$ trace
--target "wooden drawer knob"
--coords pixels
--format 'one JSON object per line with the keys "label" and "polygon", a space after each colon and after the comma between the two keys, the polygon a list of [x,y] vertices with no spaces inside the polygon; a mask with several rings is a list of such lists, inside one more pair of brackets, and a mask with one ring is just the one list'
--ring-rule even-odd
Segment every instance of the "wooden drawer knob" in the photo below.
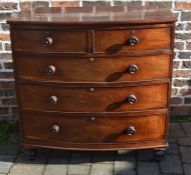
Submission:
{"label": "wooden drawer knob", "polygon": [[53,43],[53,39],[49,36],[48,36],[44,38],[43,41],[43,45],[46,47],[50,47]]}
{"label": "wooden drawer knob", "polygon": [[129,95],[125,100],[125,102],[131,104],[135,104],[137,101],[137,99],[135,95]]}
{"label": "wooden drawer knob", "polygon": [[55,96],[51,96],[48,101],[50,104],[56,104],[58,100],[59,99]]}
{"label": "wooden drawer knob", "polygon": [[90,93],[91,92],[94,92],[95,90],[95,88],[89,88]]}
{"label": "wooden drawer knob", "polygon": [[94,62],[96,60],[92,57],[90,58],[89,59],[90,62]]}
{"label": "wooden drawer knob", "polygon": [[131,46],[134,46],[138,44],[139,40],[138,38],[133,36],[134,37],[132,37],[127,40],[127,44]]}
{"label": "wooden drawer knob", "polygon": [[90,117],[91,122],[92,121],[95,121],[96,119],[96,117]]}
{"label": "wooden drawer knob", "polygon": [[131,136],[135,134],[136,132],[136,130],[134,126],[129,126],[126,131],[127,135]]}
{"label": "wooden drawer knob", "polygon": [[139,68],[138,67],[137,65],[133,64],[131,64],[131,66],[130,64],[125,72],[132,74],[133,74],[137,73]]}
{"label": "wooden drawer knob", "polygon": [[56,71],[56,67],[52,65],[49,65],[47,69],[46,70],[47,75],[53,75]]}
{"label": "wooden drawer knob", "polygon": [[60,129],[60,127],[59,126],[55,124],[55,126],[54,124],[51,128],[52,133],[57,134],[59,133]]}

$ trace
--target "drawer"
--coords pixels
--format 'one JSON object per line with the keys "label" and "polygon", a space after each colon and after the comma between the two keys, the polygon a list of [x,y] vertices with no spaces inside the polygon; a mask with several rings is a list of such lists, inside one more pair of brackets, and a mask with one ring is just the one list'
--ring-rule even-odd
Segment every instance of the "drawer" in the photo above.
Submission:
{"label": "drawer", "polygon": [[94,48],[94,52],[106,52],[110,53],[123,52],[132,51],[143,50],[164,49],[170,49],[171,33],[171,29],[169,28],[155,28],[151,29],[146,29],[126,30],[108,30],[102,31],[104,30],[99,30],[95,31],[94,35],[95,39]]}
{"label": "drawer", "polygon": [[52,81],[75,82],[99,82],[136,81],[157,79],[164,78],[168,78],[169,74],[170,60],[171,60],[170,55],[160,54],[155,56],[133,57],[118,57],[110,58],[112,57],[104,58],[69,58],[46,56],[36,57],[38,56],[24,56],[20,55],[15,57],[17,68],[17,73],[20,78],[31,80],[46,81]]}
{"label": "drawer", "polygon": [[99,117],[85,116],[81,117],[75,116],[64,116],[45,114],[40,114],[24,113],[22,116],[22,120],[24,132],[24,138],[44,141],[80,143],[117,143],[145,141],[157,140],[161,140],[165,138],[166,115],[164,114],[140,116],[134,116],[128,117],[124,116],[120,117]]}
{"label": "drawer", "polygon": [[52,85],[52,86],[39,85],[25,84],[20,84],[19,87],[20,101],[23,109],[29,109],[47,111],[75,112],[102,112],[125,111],[144,110],[148,109],[159,108],[166,108],[167,106],[168,88],[168,84],[147,85],[143,86],[127,87],[94,87],[90,88],[84,87],[61,87]]}
{"label": "drawer", "polygon": [[88,47],[87,44],[88,37],[86,32],[84,31],[71,31],[51,30],[52,31],[46,30],[24,30],[20,29],[22,30],[14,30],[12,33],[12,42],[14,42],[14,46],[13,47],[14,51],[35,52],[86,52]]}

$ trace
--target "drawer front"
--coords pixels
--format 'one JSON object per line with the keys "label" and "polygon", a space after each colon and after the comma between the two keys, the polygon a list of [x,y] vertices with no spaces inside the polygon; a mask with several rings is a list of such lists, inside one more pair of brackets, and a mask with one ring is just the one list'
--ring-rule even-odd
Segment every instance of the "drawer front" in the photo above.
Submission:
{"label": "drawer front", "polygon": [[24,139],[30,139],[59,142],[88,143],[116,143],[146,141],[156,140],[160,140],[164,139],[165,131],[166,115],[163,114],[159,115],[137,116],[139,117],[132,116],[130,117],[111,117],[113,116],[107,117],[85,117],[70,116],[66,117],[62,116],[46,114],[26,114],[28,113],[22,115],[22,120],[24,132]]}
{"label": "drawer front", "polygon": [[120,30],[100,31],[101,30],[95,31],[95,36],[94,51],[97,52],[109,52],[107,53],[123,52],[141,50],[163,49],[170,49],[171,28],[156,28],[154,29],[147,29],[127,30]]}
{"label": "drawer front", "polygon": [[87,50],[87,43],[88,37],[86,32],[84,31],[68,31],[54,30],[50,31],[46,30],[14,30],[12,33],[12,40],[14,43],[13,47],[14,51],[35,52],[86,52]]}
{"label": "drawer front", "polygon": [[50,86],[37,85],[25,84],[20,84],[19,91],[21,104],[23,109],[31,109],[47,111],[77,112],[101,112],[124,111],[129,111],[150,109],[157,108],[166,108],[167,104],[168,84],[150,85],[145,86],[129,87],[123,87],[93,88],[95,87],[89,88],[84,87],[74,88],[69,87],[69,88]]}
{"label": "drawer front", "polygon": [[129,57],[107,58],[68,58],[45,56],[38,57],[36,56],[19,56],[15,57],[17,68],[18,77],[30,80],[47,81],[52,81],[75,82],[103,82],[132,81],[149,80],[163,78],[167,78],[169,75],[170,59],[170,55],[161,54],[156,56],[134,57]]}

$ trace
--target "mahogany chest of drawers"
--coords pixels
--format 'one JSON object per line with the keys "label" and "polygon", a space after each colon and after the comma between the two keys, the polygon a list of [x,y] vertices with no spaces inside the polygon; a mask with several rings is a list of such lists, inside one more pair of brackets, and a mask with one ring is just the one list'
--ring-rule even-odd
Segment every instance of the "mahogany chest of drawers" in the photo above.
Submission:
{"label": "mahogany chest of drawers", "polygon": [[10,25],[13,57],[18,102],[20,114],[19,118],[23,145],[27,148],[34,148],[39,147],[78,150],[108,150],[152,148],[158,150],[165,148],[167,144],[169,109],[169,103],[171,91],[172,63],[173,57],[174,23],[177,19],[167,10],[149,10],[145,9],[135,10],[130,10],[126,7],[92,7],[82,8],[41,8],[19,13],[8,21]]}

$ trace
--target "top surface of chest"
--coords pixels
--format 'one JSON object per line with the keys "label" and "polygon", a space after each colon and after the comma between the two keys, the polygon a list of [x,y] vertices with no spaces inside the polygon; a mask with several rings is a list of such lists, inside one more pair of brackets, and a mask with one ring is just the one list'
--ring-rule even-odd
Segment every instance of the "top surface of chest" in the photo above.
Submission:
{"label": "top surface of chest", "polygon": [[39,8],[28,11],[24,11],[19,13],[8,21],[8,23],[17,24],[27,23],[43,25],[50,24],[82,25],[99,24],[138,24],[159,23],[163,23],[172,22],[176,21],[176,17],[167,9],[144,9],[146,8],[138,9],[129,9],[125,6],[104,7],[104,6],[100,7],[96,7],[84,7],[50,8]]}

